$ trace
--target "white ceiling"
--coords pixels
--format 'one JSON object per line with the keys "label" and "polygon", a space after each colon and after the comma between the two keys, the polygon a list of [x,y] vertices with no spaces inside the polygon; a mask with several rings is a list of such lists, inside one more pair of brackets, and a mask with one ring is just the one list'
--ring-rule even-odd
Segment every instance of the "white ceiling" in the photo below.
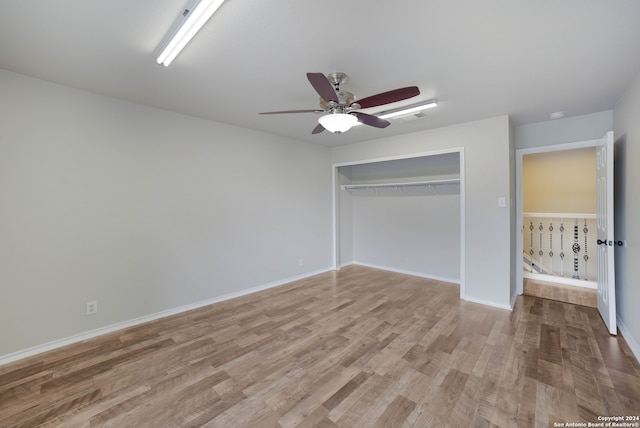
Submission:
{"label": "white ceiling", "polygon": [[[547,120],[551,112],[562,110],[572,116],[612,109],[625,88],[640,71],[640,0],[398,0],[390,2],[367,0],[227,0],[208,23],[169,67],[156,65],[154,52],[187,0],[48,0],[12,1],[0,0],[0,68],[138,103],[321,144],[336,145],[434,128],[508,113],[516,125]],[[342,135],[310,135],[318,116],[311,114],[260,116],[261,111],[317,108],[318,97],[306,79],[305,72],[345,71],[351,78],[343,88],[361,97],[416,84],[423,94],[403,104],[437,97],[439,108],[427,110],[425,118],[408,122],[396,119],[384,130],[360,126]]]}

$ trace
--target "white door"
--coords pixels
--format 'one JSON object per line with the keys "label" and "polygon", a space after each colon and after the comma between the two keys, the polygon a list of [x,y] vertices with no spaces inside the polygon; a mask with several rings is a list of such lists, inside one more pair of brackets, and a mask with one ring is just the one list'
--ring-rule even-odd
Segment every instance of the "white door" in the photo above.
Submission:
{"label": "white door", "polygon": [[614,203],[613,199],[614,187],[613,147],[614,143],[612,130],[600,140],[596,147],[597,175],[596,200],[597,204],[597,241],[598,245],[597,264],[597,293],[598,309],[611,335],[617,334],[616,315],[615,280],[614,257]]}

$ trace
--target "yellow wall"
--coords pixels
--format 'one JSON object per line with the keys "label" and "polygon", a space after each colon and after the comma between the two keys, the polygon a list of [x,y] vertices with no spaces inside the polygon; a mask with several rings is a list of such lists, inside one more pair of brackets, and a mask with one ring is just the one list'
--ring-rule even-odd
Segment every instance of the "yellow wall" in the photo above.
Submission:
{"label": "yellow wall", "polygon": [[596,148],[583,148],[579,149],[531,154],[523,156],[523,190],[524,212],[535,213],[596,213]]}

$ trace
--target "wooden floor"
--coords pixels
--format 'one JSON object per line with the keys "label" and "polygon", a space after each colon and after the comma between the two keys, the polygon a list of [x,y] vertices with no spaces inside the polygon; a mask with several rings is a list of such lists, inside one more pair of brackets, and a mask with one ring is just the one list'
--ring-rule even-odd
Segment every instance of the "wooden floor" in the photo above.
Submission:
{"label": "wooden floor", "polygon": [[523,292],[525,295],[539,297],[563,302],[570,303],[597,308],[597,290],[583,287],[560,284],[524,278],[523,283]]}
{"label": "wooden floor", "polygon": [[519,297],[513,312],[461,301],[457,285],[354,266],[128,329],[0,367],[0,426],[5,427],[293,427],[434,427],[447,426],[550,427],[556,422],[597,422],[598,416],[640,415],[640,367],[622,337],[610,337],[594,308],[525,296]]}

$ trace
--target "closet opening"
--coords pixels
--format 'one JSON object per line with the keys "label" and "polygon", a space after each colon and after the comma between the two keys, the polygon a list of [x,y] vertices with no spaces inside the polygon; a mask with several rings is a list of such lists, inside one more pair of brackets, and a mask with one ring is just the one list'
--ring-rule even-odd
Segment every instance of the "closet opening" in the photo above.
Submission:
{"label": "closet opening", "polygon": [[425,153],[410,156],[376,159],[333,165],[334,181],[334,264],[335,269],[354,264],[434,279],[459,284],[461,297],[464,293],[464,154],[462,149]]}

